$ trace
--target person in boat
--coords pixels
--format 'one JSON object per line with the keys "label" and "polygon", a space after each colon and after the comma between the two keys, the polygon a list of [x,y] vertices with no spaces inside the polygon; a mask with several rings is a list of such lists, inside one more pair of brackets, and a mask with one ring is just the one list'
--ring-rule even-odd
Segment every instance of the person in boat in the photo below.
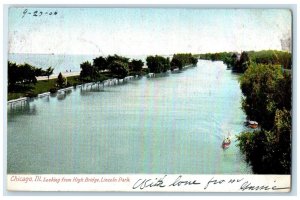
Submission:
{"label": "person in boat", "polygon": [[231,142],[229,137],[227,137],[226,139],[225,137],[224,143],[230,143]]}
{"label": "person in boat", "polygon": [[226,140],[229,141],[230,141],[229,137],[227,137]]}
{"label": "person in boat", "polygon": [[231,143],[231,141],[229,137],[228,137],[224,139],[222,144],[222,148],[225,149],[229,148],[229,147]]}

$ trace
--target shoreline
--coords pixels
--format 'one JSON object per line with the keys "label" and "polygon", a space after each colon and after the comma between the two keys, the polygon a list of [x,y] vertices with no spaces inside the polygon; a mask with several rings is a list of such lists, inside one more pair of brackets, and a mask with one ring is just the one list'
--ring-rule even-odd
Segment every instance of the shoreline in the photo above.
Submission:
{"label": "shoreline", "polygon": [[[90,84],[95,82],[78,82],[77,78],[79,77],[80,73],[81,72],[65,72],[61,74],[67,78],[71,78],[67,81],[73,82],[72,86],[65,87],[58,90],[65,90],[66,88],[73,87],[74,85],[78,86],[84,84]],[[26,101],[32,97],[21,96],[17,98],[13,98],[9,99],[9,93],[7,93],[7,104],[8,104],[21,101]],[[49,80],[47,76],[42,76],[36,77],[38,82],[42,83],[43,82],[48,83],[46,82],[53,81],[58,78],[57,77],[58,75],[54,74],[56,75],[51,75],[49,78]],[[40,97],[50,94],[51,93],[47,90],[40,92],[37,93],[35,97],[37,98]],[[156,76],[153,74],[160,74],[158,73],[149,73],[141,75],[141,77],[144,77],[151,78]],[[181,70],[177,68],[172,71],[173,70],[168,70],[169,73],[176,73],[177,71],[181,71]],[[194,65],[189,64],[189,65],[184,66],[182,70],[188,69],[189,68],[193,66]],[[114,78],[112,77],[107,77],[107,78],[102,81],[105,81],[110,80]],[[132,76],[128,76],[123,79],[123,80],[129,77],[131,77]]]}
{"label": "shoreline", "polygon": [[[79,76],[80,74],[80,72],[63,72],[61,73],[64,77],[68,78],[66,77]],[[35,78],[38,80],[36,81],[39,81],[48,80],[48,77],[46,76],[39,76]],[[52,79],[56,79],[58,76],[58,74],[54,74],[50,76],[49,75],[49,80]]]}

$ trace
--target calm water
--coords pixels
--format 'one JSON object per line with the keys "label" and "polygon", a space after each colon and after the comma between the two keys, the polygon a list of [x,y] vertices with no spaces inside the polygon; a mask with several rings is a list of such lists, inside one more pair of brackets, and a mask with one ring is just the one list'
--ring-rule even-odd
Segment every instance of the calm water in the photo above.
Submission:
{"label": "calm water", "polygon": [[101,89],[96,86],[92,90],[88,87],[83,89],[78,88],[66,94],[59,94],[54,97],[45,97],[37,99],[17,109],[8,109],[8,173],[153,173],[230,174],[253,173],[245,162],[234,140],[230,148],[224,151],[221,147],[222,140],[229,130],[233,136],[246,129],[243,125],[245,116],[240,107],[241,94],[238,81],[238,76],[231,73],[222,62],[200,61],[197,67],[187,69],[180,73],[170,73],[166,75],[154,78],[145,78],[130,81],[126,84]]}

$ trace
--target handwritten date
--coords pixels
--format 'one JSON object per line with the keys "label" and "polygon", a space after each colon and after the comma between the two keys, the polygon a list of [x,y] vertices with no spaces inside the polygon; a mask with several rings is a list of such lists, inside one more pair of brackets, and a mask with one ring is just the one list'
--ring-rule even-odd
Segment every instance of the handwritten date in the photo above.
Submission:
{"label": "handwritten date", "polygon": [[34,17],[49,16],[54,16],[58,14],[58,12],[56,11],[44,12],[40,10],[37,10],[31,11],[27,9],[26,8],[23,12],[22,18],[24,18],[24,17],[29,15]]}

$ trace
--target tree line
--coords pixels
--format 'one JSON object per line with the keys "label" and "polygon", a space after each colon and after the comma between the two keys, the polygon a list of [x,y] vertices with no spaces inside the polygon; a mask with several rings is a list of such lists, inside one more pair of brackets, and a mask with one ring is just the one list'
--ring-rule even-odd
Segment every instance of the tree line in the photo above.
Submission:
{"label": "tree line", "polygon": [[291,69],[292,63],[292,54],[288,52],[275,50],[263,50],[261,51],[248,51],[249,57],[250,57],[252,62],[256,63],[267,64],[278,65],[282,65],[284,69]]}
{"label": "tree line", "polygon": [[[147,63],[147,67],[144,67],[144,61],[136,59],[131,59],[122,56],[116,55],[109,55],[106,57],[100,56],[95,58],[92,62],[86,61],[80,64],[81,72],[80,70],[80,75],[73,84],[105,80],[111,77],[121,79],[127,76],[134,75],[143,75],[149,73],[160,73],[177,68],[181,69],[186,65],[197,63],[197,59],[190,54],[174,54],[173,58],[170,62],[170,58],[156,55],[157,56],[148,56],[146,59]],[[49,77],[53,72],[54,68],[50,67],[45,70],[26,63],[22,64],[18,64],[8,61],[8,92],[11,93],[17,92],[33,94],[29,96],[35,96],[38,95],[30,91],[37,82],[36,76],[48,76],[48,82],[46,90],[50,90],[50,92],[56,92],[60,88],[66,87],[71,85],[64,76],[60,72],[54,83],[49,83]]]}
{"label": "tree line", "polygon": [[140,75],[142,71],[144,64],[141,60],[138,60],[134,59],[130,61],[130,59],[122,56],[116,55],[110,55],[106,57],[100,56],[94,59],[92,63],[88,61],[83,62],[80,66],[81,70],[80,75],[81,80],[96,81],[101,80],[102,74],[105,72],[109,72],[113,77],[118,78],[123,78],[129,75]]}
{"label": "tree line", "polygon": [[174,54],[172,59],[171,62],[171,70],[176,69],[174,68],[179,68],[181,70],[184,66],[189,65],[196,65],[198,61],[198,59],[193,56],[192,55],[191,53],[187,54],[180,53],[182,54]]}
{"label": "tree line", "polygon": [[292,118],[291,116],[292,108],[291,100],[292,96],[292,78],[290,69],[292,65],[292,57],[291,53],[287,52],[272,50],[263,50],[261,51],[244,51],[240,54],[233,52],[227,52],[200,54],[200,58],[214,61],[219,60],[224,62],[231,69],[236,72],[242,73],[240,80],[240,85],[243,95],[241,104],[243,110],[247,116],[247,118],[258,122],[260,126],[260,130],[242,132],[238,137],[238,145],[240,149],[246,156],[246,160],[252,167],[253,173],[264,174],[290,174],[291,170],[291,150]]}
{"label": "tree line", "polygon": [[148,68],[151,73],[161,73],[166,72],[169,70],[179,69],[180,71],[184,67],[188,65],[196,65],[198,61],[198,59],[194,57],[191,53],[183,53],[179,54],[174,54],[171,61],[169,57],[166,58],[161,56],[156,55],[154,56],[148,56],[146,59]]}
{"label": "tree line", "polygon": [[217,60],[222,61],[230,68],[235,72],[244,73],[247,69],[250,64],[250,63],[265,64],[280,65],[285,69],[291,69],[292,61],[292,57],[291,53],[283,51],[273,50],[263,50],[261,51],[244,51],[240,54],[236,52],[225,52],[211,53],[201,54],[199,55],[200,59],[204,59],[208,60],[217,61]]}
{"label": "tree line", "polygon": [[174,54],[172,60],[168,57],[159,56],[159,55],[152,56],[147,56],[146,61],[147,68],[143,68],[145,63],[141,60],[135,59],[130,60],[129,58],[121,56],[114,54],[116,55],[110,55],[106,57],[100,56],[94,59],[92,63],[88,61],[83,62],[80,66],[81,69],[80,76],[81,79],[87,81],[96,81],[100,80],[104,73],[109,73],[111,77],[119,78],[123,78],[129,75],[141,75],[145,72],[156,73],[163,73],[176,68],[182,69],[184,66],[192,64],[196,65],[198,60],[191,54]]}
{"label": "tree line", "polygon": [[200,54],[200,59],[203,59],[215,61],[221,61],[234,71],[237,72],[241,73],[245,72],[248,67],[250,63],[250,59],[248,53],[244,51],[243,51],[240,56],[238,53],[232,52],[224,52],[214,53]]}
{"label": "tree line", "polygon": [[14,90],[15,88],[19,87],[23,87],[27,86],[31,84],[35,84],[37,81],[36,77],[39,76],[47,76],[49,80],[49,76],[53,73],[54,68],[50,67],[45,70],[41,69],[43,68],[38,68],[26,63],[22,64],[18,64],[9,61],[8,64],[8,90],[9,92]]}
{"label": "tree line", "polygon": [[252,132],[243,132],[238,137],[239,146],[242,152],[246,155],[246,159],[251,165],[254,173],[265,174],[290,174],[291,166],[291,145],[292,123],[291,114],[292,110],[291,97],[292,97],[291,84],[292,79],[290,71],[282,70],[281,65],[261,64],[252,63],[241,77],[240,80],[240,86],[244,96],[242,100],[242,107],[244,111],[250,119],[258,121],[262,129]]}

